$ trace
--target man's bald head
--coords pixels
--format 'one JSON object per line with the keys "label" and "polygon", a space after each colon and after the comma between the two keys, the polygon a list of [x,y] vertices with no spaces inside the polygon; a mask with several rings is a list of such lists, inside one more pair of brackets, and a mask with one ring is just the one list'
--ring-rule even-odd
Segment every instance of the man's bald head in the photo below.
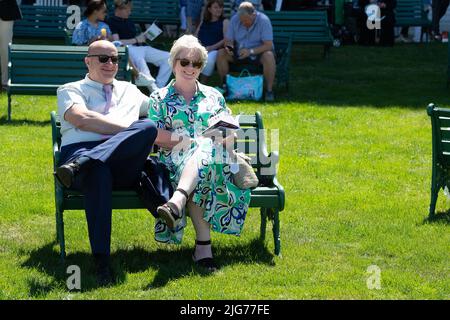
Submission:
{"label": "man's bald head", "polygon": [[88,49],[88,55],[95,54],[102,54],[101,52],[104,50],[114,50],[116,53],[117,55],[117,49],[110,41],[104,40],[100,40],[92,42]]}
{"label": "man's bald head", "polygon": [[[116,47],[110,42],[105,40],[99,40],[94,42],[89,46],[88,50],[88,54],[85,59],[85,62],[88,68],[89,72],[89,78],[95,81],[99,82],[103,84],[108,84],[112,83],[117,73],[118,69],[118,64],[113,63],[110,57],[114,56],[118,56],[118,52]],[[103,63],[99,60],[102,59],[106,56],[105,62]]]}

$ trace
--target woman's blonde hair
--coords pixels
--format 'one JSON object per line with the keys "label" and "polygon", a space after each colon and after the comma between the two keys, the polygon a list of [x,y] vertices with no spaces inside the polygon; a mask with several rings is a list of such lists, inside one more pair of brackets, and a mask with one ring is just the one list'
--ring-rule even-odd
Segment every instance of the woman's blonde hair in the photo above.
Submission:
{"label": "woman's blonde hair", "polygon": [[192,35],[184,35],[177,39],[174,43],[170,51],[170,55],[168,61],[173,70],[176,61],[179,57],[180,52],[187,49],[189,51],[195,51],[199,56],[202,63],[202,71],[205,66],[207,62],[208,54],[206,48],[202,46],[196,37]]}

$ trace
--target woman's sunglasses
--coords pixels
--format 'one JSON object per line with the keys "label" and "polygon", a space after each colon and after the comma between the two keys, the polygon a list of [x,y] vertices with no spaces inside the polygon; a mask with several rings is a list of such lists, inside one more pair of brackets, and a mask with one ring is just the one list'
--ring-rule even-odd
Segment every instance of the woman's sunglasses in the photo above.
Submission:
{"label": "woman's sunglasses", "polygon": [[110,58],[113,64],[118,64],[120,57],[118,56],[99,55],[98,55],[87,55],[87,57],[98,57],[98,61],[103,64],[108,62]]}
{"label": "woman's sunglasses", "polygon": [[204,64],[200,61],[191,61],[187,59],[177,59],[182,67],[186,67],[191,64],[193,68],[201,69],[203,65]]}

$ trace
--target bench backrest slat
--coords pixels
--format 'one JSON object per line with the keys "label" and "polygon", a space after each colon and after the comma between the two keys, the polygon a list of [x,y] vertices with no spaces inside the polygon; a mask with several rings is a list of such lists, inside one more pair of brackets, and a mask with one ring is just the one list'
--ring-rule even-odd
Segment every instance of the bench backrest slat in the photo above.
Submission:
{"label": "bench backrest slat", "polygon": [[429,106],[428,112],[431,117],[433,134],[433,147],[435,154],[437,162],[442,166],[450,170],[450,109],[440,108],[436,107],[431,110]]}
{"label": "bench backrest slat", "polygon": [[429,25],[432,23],[427,18],[424,9],[424,5],[423,0],[397,0],[397,5],[395,9],[395,17],[397,26],[422,25]]}
{"label": "bench backrest slat", "polygon": [[311,40],[312,37],[325,43],[331,43],[332,39],[331,32],[328,23],[327,12],[318,10],[316,11],[282,11],[284,12],[266,11],[265,13],[271,20],[273,28],[274,36],[291,33],[293,38],[293,42],[307,42]]}
{"label": "bench backrest slat", "polygon": [[[61,85],[68,82],[81,80],[88,71],[84,63],[84,58],[87,53],[88,47],[56,46],[26,45],[20,45],[12,44],[10,47],[10,80],[12,85],[25,84],[48,85]],[[128,52],[126,47],[118,48],[119,56],[121,57],[117,79],[130,81],[130,73],[128,63]]]}
{"label": "bench backrest slat", "polygon": [[64,38],[64,28],[66,27],[68,15],[66,11],[68,6],[43,6],[21,5],[22,19],[14,22],[14,36],[17,37],[23,36],[53,38]]}

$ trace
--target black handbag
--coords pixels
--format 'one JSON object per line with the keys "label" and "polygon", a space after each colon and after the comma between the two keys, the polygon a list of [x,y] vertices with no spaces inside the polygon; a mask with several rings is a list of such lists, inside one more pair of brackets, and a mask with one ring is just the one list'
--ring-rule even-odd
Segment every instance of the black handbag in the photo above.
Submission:
{"label": "black handbag", "polygon": [[155,218],[160,217],[157,213],[157,207],[169,201],[173,194],[173,188],[170,179],[170,173],[165,165],[154,157],[149,157],[146,161],[144,169],[140,175],[137,192],[144,205]]}

